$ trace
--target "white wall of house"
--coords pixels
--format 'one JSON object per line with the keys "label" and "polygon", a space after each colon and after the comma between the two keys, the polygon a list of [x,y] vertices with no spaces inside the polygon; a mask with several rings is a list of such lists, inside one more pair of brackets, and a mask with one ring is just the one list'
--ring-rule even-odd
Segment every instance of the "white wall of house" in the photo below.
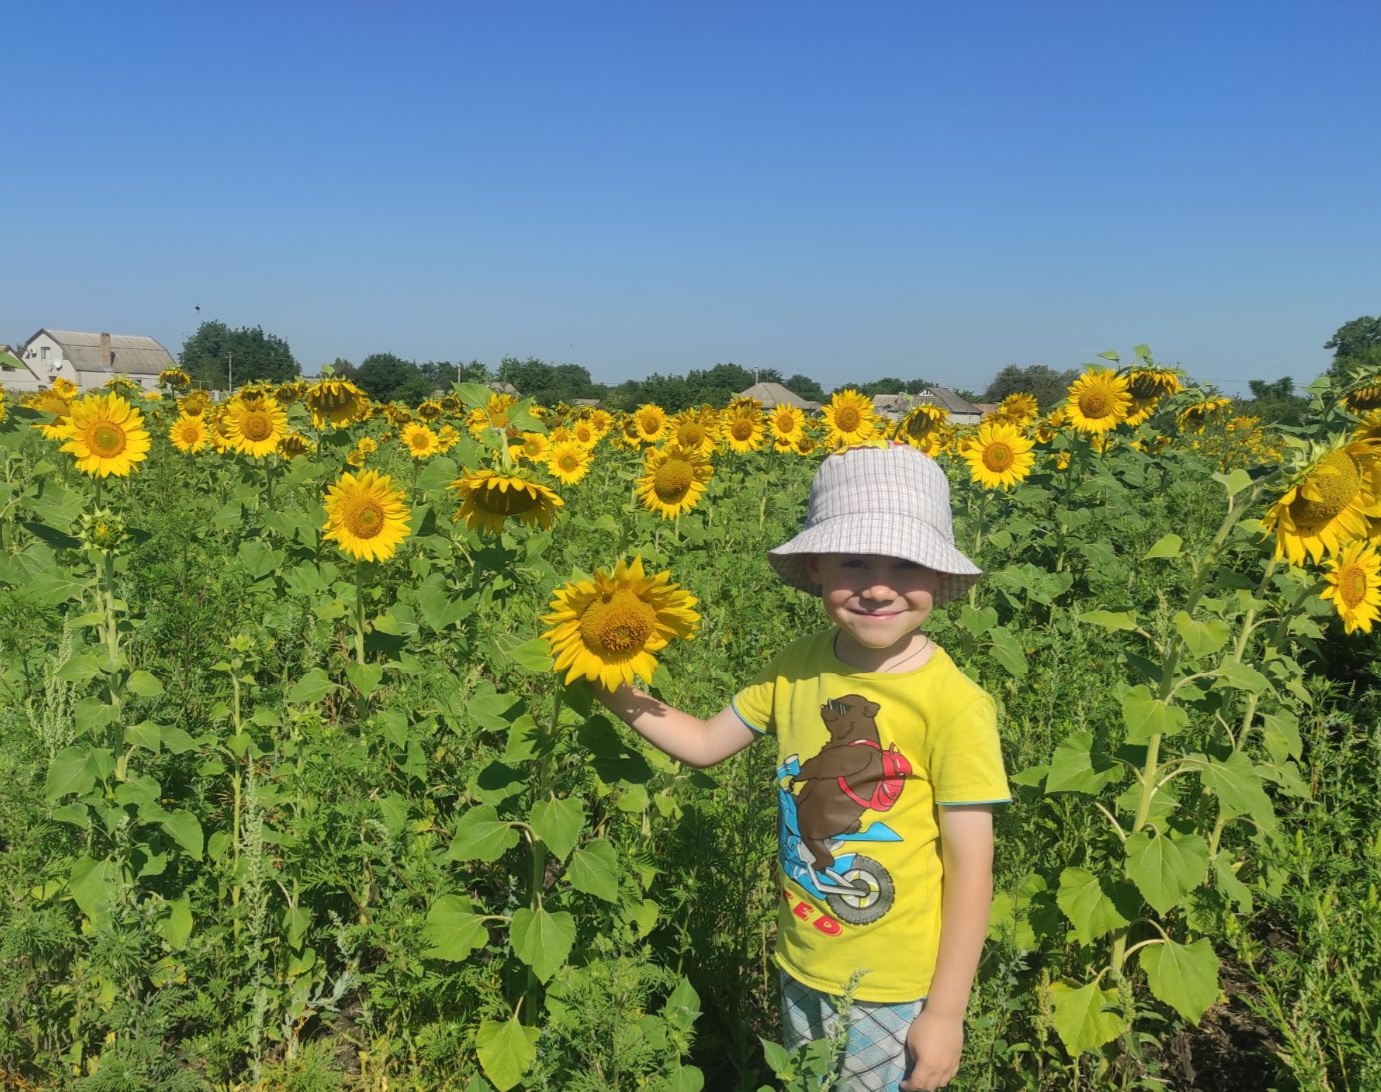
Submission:
{"label": "white wall of house", "polygon": [[62,346],[53,339],[45,332],[41,332],[23,348],[21,359],[43,386],[50,386],[55,378],[62,377],[74,383],[79,383],[77,371],[72,363],[64,358]]}

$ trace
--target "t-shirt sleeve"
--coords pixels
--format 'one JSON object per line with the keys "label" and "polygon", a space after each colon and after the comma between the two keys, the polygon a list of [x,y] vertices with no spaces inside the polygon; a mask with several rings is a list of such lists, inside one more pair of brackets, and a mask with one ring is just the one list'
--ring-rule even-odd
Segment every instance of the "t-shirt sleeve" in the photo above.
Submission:
{"label": "t-shirt sleeve", "polygon": [[929,758],[929,768],[936,804],[949,805],[1010,802],[1011,796],[1004,770],[994,704],[991,698],[984,694],[968,704],[936,732]]}
{"label": "t-shirt sleeve", "polygon": [[762,669],[752,681],[735,695],[731,701],[731,707],[747,727],[756,732],[770,734],[775,731],[774,698],[779,675],[777,658]]}

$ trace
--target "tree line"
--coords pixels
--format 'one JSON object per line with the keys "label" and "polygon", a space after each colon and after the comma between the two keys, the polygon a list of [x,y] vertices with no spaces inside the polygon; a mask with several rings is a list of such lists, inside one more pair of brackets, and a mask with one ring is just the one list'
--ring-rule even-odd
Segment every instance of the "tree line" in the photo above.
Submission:
{"label": "tree line", "polygon": [[[535,358],[504,357],[495,370],[479,360],[415,362],[386,352],[370,354],[357,363],[338,357],[330,366],[332,374],[351,379],[375,400],[415,403],[458,382],[502,382],[542,404],[596,400],[609,409],[630,410],[650,401],[674,412],[704,403],[723,408],[733,396],[758,382],[778,383],[807,401],[825,403],[831,395],[814,378],[798,373],[784,378],[775,367],[752,370],[735,363],[721,363],[681,375],[652,374],[613,385],[596,382],[586,367],[572,363],[554,364]],[[251,381],[285,382],[300,376],[301,369],[285,340],[258,327],[231,328],[222,322],[206,321],[183,343],[181,365],[199,386],[222,391]],[[1081,369],[1057,370],[1043,364],[1020,367],[1012,363],[1001,369],[983,391],[960,390],[956,392],[971,402],[997,403],[1013,392],[1033,394],[1043,410],[1059,403]],[[1330,374],[1347,376],[1362,367],[1381,367],[1381,317],[1363,316],[1343,324],[1323,346],[1334,351]],[[1297,424],[1309,401],[1288,376],[1272,381],[1250,380],[1251,398],[1236,398],[1239,410],[1272,422]],[[917,393],[935,385],[929,380],[888,377],[847,385],[867,395]]]}

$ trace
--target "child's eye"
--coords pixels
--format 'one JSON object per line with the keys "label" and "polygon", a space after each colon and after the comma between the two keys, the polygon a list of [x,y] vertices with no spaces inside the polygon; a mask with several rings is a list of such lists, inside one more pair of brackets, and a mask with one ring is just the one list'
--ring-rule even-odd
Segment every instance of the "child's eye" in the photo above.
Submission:
{"label": "child's eye", "polygon": [[857,557],[846,557],[841,560],[840,564],[842,568],[850,568],[857,569],[866,567],[866,563],[864,559]]}

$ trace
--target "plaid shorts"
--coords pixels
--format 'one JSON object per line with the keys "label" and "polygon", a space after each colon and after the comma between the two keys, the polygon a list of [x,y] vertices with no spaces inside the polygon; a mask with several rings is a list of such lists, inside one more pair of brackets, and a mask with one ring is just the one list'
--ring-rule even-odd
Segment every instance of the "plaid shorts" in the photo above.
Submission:
{"label": "plaid shorts", "polygon": [[905,1040],[911,1024],[924,1006],[924,1000],[895,1004],[855,1001],[847,1014],[839,1011],[842,999],[805,986],[783,971],[781,977],[784,1045],[794,1053],[813,1040],[831,1037],[839,1029],[841,1020],[847,1020],[847,1044],[837,1063],[833,1088],[836,1092],[895,1092],[908,1071]]}

